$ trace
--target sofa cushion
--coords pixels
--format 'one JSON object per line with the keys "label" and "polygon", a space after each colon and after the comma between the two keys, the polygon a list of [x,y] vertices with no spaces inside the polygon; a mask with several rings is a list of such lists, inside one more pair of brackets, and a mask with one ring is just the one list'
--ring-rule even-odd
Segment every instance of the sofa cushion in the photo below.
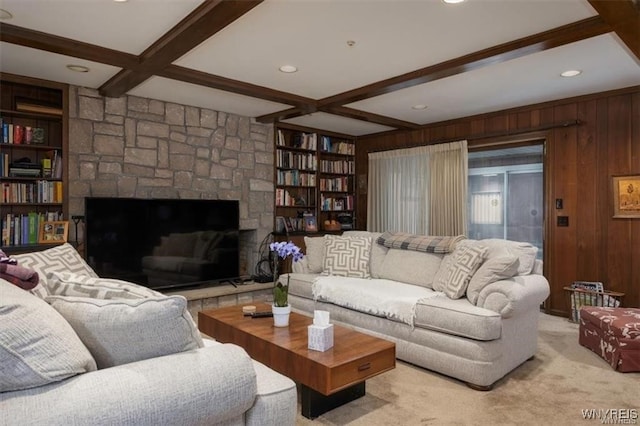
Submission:
{"label": "sofa cushion", "polygon": [[304,236],[305,250],[305,257],[307,260],[307,265],[310,273],[322,273],[324,266],[325,242],[324,237],[312,237]]}
{"label": "sofa cushion", "polygon": [[370,267],[370,271],[372,278],[381,278],[382,266],[389,248],[375,242],[383,234],[380,232],[358,231],[351,230],[343,232],[343,236],[350,237],[370,237],[372,242],[371,246]]}
{"label": "sofa cushion", "polygon": [[417,285],[428,288],[432,288],[433,279],[440,266],[443,256],[442,254],[429,253],[400,249],[391,248],[388,252],[385,258],[380,275],[381,278]]}
{"label": "sofa cushion", "polygon": [[150,358],[167,355],[197,348],[203,346],[201,336],[195,327],[188,311],[186,298],[179,296],[152,297],[141,299],[98,299],[70,296],[48,296],[46,299],[71,325],[95,359],[99,368],[104,368]]}
{"label": "sofa cushion", "polygon": [[0,330],[0,392],[12,391],[40,386],[59,381],[78,374],[96,370],[96,363],[73,329],[58,312],[41,299],[0,278],[0,313],[1,321]]}
{"label": "sofa cushion", "polygon": [[363,278],[370,278],[369,264],[371,247],[371,239],[367,237],[346,237],[330,235],[325,235],[325,252],[323,273],[329,275]]}
{"label": "sofa cushion", "polygon": [[71,296],[86,297],[100,299],[140,299],[150,297],[163,297],[163,294],[146,287],[117,279],[103,278],[94,278],[89,276],[70,273],[51,272],[47,274],[48,291],[50,295]]}
{"label": "sofa cushion", "polygon": [[415,327],[420,327],[458,336],[484,341],[499,339],[502,333],[502,319],[499,313],[472,305],[466,298],[458,299],[452,299],[444,295],[421,300],[416,306]]}
{"label": "sofa cushion", "polygon": [[38,273],[40,278],[39,285],[34,288],[31,292],[41,297],[47,296],[46,289],[47,285],[46,276],[48,272],[68,272],[98,278],[97,274],[85,261],[71,244],[66,243],[59,246],[54,247],[41,251],[14,255],[12,257],[16,259],[19,265],[25,267],[32,268]]}
{"label": "sofa cushion", "polygon": [[487,259],[478,269],[469,282],[466,293],[467,297],[471,303],[476,304],[480,293],[487,285],[497,281],[510,278],[518,274],[519,261],[517,257],[506,252],[503,256],[499,256]]}
{"label": "sofa cushion", "polygon": [[297,273],[293,273],[288,275],[289,278],[284,279],[288,279],[289,285],[289,294],[312,300],[314,299],[313,292],[313,284],[314,280],[318,277],[318,274]]}
{"label": "sofa cushion", "polygon": [[487,256],[488,259],[493,257],[502,256],[506,250],[511,254],[517,256],[519,261],[518,275],[526,275],[531,274],[534,268],[538,250],[538,248],[529,243],[499,239],[484,239],[478,241],[489,249]]}
{"label": "sofa cushion", "polygon": [[434,290],[443,292],[451,298],[456,299],[462,297],[465,293],[471,277],[477,270],[483,261],[488,249],[483,246],[471,241],[463,240],[458,244],[453,252],[446,256],[443,260],[434,280],[433,286]]}

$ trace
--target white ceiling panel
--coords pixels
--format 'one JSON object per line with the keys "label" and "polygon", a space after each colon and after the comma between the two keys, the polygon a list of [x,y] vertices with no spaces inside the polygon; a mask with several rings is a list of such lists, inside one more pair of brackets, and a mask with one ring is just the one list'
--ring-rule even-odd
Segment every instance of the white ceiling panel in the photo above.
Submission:
{"label": "white ceiling panel", "polygon": [[[326,97],[509,41],[593,16],[596,12],[583,0],[520,0],[512,1],[478,0],[456,5],[448,5],[439,0],[411,1],[378,1],[374,0],[336,1],[313,1],[267,0],[174,63],[178,65],[238,80],[314,98]],[[277,70],[283,63],[298,66],[298,73],[284,74]],[[348,40],[356,41],[352,48],[347,45]]]}
{"label": "white ceiling panel", "polygon": [[[73,58],[74,42],[59,45],[59,36],[137,56],[202,4],[203,0],[130,0],[122,4],[111,0],[0,0],[0,7],[14,16],[0,21],[0,34],[7,25],[18,27],[0,42],[0,71],[103,90],[117,97],[123,93],[254,117],[271,115],[293,106],[261,99],[283,91],[281,99],[293,99],[301,112],[317,110],[317,101],[405,74],[553,29],[557,40],[577,40],[581,34],[599,34],[619,28],[624,16],[639,23],[637,8],[628,0],[607,3],[606,10],[615,12],[600,17],[587,0],[470,0],[450,6],[439,0],[265,0],[174,62],[168,73],[162,66],[167,53],[158,48],[159,61],[143,64],[154,76],[138,78],[134,70],[104,86],[121,68]],[[479,69],[344,105],[374,115],[359,120],[321,112],[290,118],[284,122],[357,136],[391,130],[388,117],[421,125],[514,107],[621,88],[640,84],[640,59],[614,35],[599,35],[582,41]],[[570,67],[584,70],[580,77],[565,80],[557,75]],[[211,89],[205,84],[220,84],[220,77],[231,79],[229,91]],[[90,67],[90,73],[74,73],[65,68],[68,63]],[[582,30],[572,33],[561,27],[585,20]],[[296,65],[299,71],[288,75],[277,70],[283,64]],[[230,13],[228,2],[211,13]],[[253,97],[232,92],[240,85],[243,92],[254,90]],[[65,56],[34,49],[63,49]],[[429,105],[426,110],[411,110],[416,103]],[[181,74],[178,81],[156,76]],[[195,78],[202,86],[184,82]],[[128,82],[144,81],[132,89]],[[76,55],[86,55],[81,48]]]}
{"label": "white ceiling panel", "polygon": [[205,108],[218,111],[222,111],[249,117],[254,117],[267,114],[289,108],[289,105],[277,103],[219,90],[159,77],[152,77],[128,93],[132,95]]}
{"label": "white ceiling panel", "polygon": [[133,0],[125,2],[117,2],[110,0],[0,0],[0,8],[9,11],[13,16],[10,23],[14,25],[121,51],[138,55],[179,22],[201,3],[201,0]]}
{"label": "white ceiling panel", "polygon": [[[6,43],[0,41],[0,59],[1,71],[14,74],[70,84],[96,89],[120,70],[120,68],[52,53]],[[70,64],[89,67],[90,72],[84,73],[74,72],[65,67]]]}
{"label": "white ceiling panel", "polygon": [[[640,64],[633,60],[614,35],[605,34],[600,36],[484,68],[350,104],[349,107],[402,120],[424,124],[520,106],[631,86],[640,84]],[[569,78],[560,77],[560,73],[570,68],[584,71],[580,76]],[[413,110],[412,105],[423,104],[429,107],[424,110]]]}

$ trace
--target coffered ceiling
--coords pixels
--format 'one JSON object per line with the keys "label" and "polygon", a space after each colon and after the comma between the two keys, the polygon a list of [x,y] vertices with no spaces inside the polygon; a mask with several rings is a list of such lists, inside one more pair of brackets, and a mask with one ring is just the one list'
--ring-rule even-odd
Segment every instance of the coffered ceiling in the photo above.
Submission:
{"label": "coffered ceiling", "polygon": [[[133,95],[250,116],[261,122],[280,121],[358,136],[398,129],[413,129],[430,123],[546,101],[640,85],[640,12],[636,0],[469,0],[453,5],[440,0],[280,0],[248,1],[154,0],[0,0],[0,71],[97,89],[105,96]],[[573,78],[560,77],[560,73],[574,68],[583,73]],[[90,69],[83,73],[70,71],[66,65],[82,65]],[[278,70],[281,65],[295,65],[297,72],[285,73]]]}

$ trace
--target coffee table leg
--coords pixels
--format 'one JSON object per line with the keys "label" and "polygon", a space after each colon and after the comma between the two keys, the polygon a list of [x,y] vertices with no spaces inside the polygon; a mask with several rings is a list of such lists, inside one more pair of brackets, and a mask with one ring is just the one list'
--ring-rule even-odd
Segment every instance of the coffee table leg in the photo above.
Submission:
{"label": "coffee table leg", "polygon": [[313,419],[331,410],[361,397],[365,395],[365,381],[327,396],[320,393],[304,385],[301,385],[301,393],[302,415],[307,418]]}

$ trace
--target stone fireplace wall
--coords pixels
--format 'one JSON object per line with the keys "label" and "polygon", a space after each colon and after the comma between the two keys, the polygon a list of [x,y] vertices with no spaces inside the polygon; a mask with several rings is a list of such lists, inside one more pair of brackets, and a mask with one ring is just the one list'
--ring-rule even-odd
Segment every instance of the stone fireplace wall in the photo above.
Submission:
{"label": "stone fireplace wall", "polygon": [[[272,231],[274,186],[273,179],[273,126],[258,123],[247,117],[202,108],[131,96],[116,98],[103,98],[96,90],[71,86],[69,107],[69,215],[84,215],[84,198],[88,196],[104,196],[150,198],[213,199],[240,200],[241,248],[241,274],[252,275],[259,256],[259,248],[262,241]],[[75,226],[71,223],[70,240],[75,241]],[[78,228],[78,241],[83,242],[82,227]]]}

